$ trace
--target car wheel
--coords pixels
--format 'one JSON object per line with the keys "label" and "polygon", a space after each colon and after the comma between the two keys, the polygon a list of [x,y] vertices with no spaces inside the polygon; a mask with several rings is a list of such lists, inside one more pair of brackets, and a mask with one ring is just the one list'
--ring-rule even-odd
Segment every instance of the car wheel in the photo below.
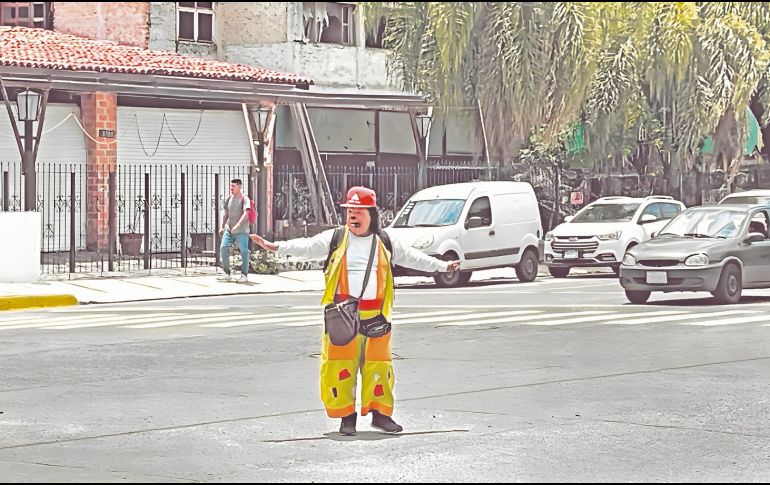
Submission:
{"label": "car wheel", "polygon": [[625,290],[626,297],[631,303],[638,304],[643,304],[647,302],[651,295],[651,291],[633,290]]}
{"label": "car wheel", "polygon": [[569,273],[571,268],[567,267],[549,267],[548,269],[550,274],[554,277],[557,278],[562,278],[566,277]]}
{"label": "car wheel", "polygon": [[712,294],[720,304],[735,304],[739,302],[741,298],[742,288],[742,277],[740,268],[733,264],[728,264],[722,271],[716,290]]}
{"label": "car wheel", "polygon": [[527,249],[522,256],[520,263],[516,265],[515,269],[517,277],[520,282],[532,282],[537,278],[539,262],[536,253],[531,249]]}

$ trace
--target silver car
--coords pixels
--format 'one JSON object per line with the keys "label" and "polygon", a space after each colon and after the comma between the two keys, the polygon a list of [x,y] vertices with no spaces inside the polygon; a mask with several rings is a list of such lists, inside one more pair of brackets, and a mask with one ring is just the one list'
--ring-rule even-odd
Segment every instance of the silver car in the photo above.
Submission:
{"label": "silver car", "polygon": [[717,206],[690,208],[676,216],[652,239],[634,247],[625,254],[620,268],[620,281],[630,302],[639,304],[647,302],[652,292],[710,291],[719,303],[732,304],[740,301],[742,290],[752,288],[770,288],[770,240],[767,235],[770,224],[770,205],[721,205]]}

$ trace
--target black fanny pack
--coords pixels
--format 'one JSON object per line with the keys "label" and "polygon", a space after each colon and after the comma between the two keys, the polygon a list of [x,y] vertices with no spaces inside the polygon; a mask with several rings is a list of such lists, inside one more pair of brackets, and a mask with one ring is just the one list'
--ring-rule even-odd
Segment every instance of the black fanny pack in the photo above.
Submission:
{"label": "black fanny pack", "polygon": [[391,331],[391,322],[388,322],[386,318],[381,313],[373,318],[359,321],[360,327],[359,329],[360,333],[368,337],[382,337]]}

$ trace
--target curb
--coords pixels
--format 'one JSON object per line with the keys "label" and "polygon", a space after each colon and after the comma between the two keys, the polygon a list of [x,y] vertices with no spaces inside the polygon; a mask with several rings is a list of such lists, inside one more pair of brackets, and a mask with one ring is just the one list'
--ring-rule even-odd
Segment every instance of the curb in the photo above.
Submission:
{"label": "curb", "polygon": [[52,307],[77,305],[78,301],[73,294],[58,294],[56,295],[13,296],[4,296],[0,297],[0,311],[7,310],[15,310],[31,308]]}

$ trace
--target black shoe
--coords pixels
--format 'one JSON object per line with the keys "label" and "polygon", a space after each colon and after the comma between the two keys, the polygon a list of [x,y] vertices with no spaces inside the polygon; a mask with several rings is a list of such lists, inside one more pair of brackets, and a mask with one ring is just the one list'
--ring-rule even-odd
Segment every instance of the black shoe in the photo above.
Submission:
{"label": "black shoe", "polygon": [[390,417],[382,414],[377,411],[372,411],[373,416],[371,425],[375,428],[380,430],[386,433],[393,434],[399,433],[403,431],[403,427],[399,425]]}
{"label": "black shoe", "polygon": [[356,434],[356,425],[357,413],[354,413],[343,418],[339,430],[340,434],[347,436],[352,436]]}

